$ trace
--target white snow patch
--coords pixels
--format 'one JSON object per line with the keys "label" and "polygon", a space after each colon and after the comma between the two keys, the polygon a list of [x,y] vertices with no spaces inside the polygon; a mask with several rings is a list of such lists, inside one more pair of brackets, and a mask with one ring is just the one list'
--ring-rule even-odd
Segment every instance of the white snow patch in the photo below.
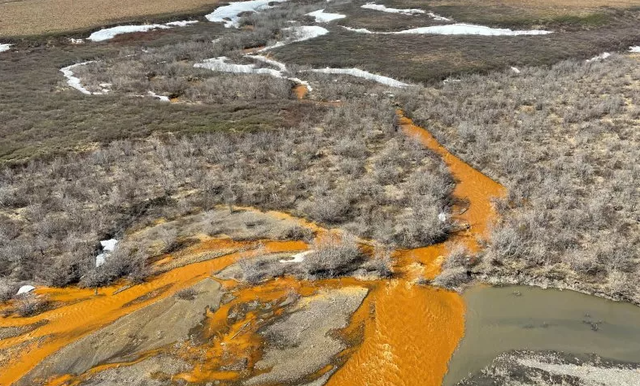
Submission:
{"label": "white snow patch", "polygon": [[34,289],[35,291],[35,287],[31,285],[25,285],[21,286],[16,294],[16,295],[20,295],[32,292]]}
{"label": "white snow patch", "polygon": [[113,239],[100,241],[102,248],[102,253],[96,256],[95,266],[98,267],[102,266],[106,262],[106,258],[114,251],[117,244],[119,240]]}
{"label": "white snow patch", "polygon": [[319,10],[306,14],[310,16],[314,17],[316,22],[321,23],[325,23],[344,18],[346,17],[346,15],[334,13],[325,13],[323,8]]}
{"label": "white snow patch", "polygon": [[[91,34],[87,39],[94,42],[99,42],[109,40],[118,35],[139,32],[146,32],[158,29],[169,29],[175,27],[185,27],[199,22],[197,21],[192,21],[184,20],[182,21],[176,21],[163,24],[128,25],[112,27],[97,31]],[[81,41],[83,39],[75,39]]]}
{"label": "white snow patch", "polygon": [[313,250],[309,250],[294,255],[293,254],[292,259],[282,259],[278,261],[281,263],[300,263],[304,261],[305,256],[306,256],[314,252]]}
{"label": "white snow patch", "polygon": [[259,55],[246,55],[244,56],[270,65],[279,69],[280,71],[285,72],[287,71],[286,65],[284,63]]}
{"label": "white snow patch", "polygon": [[552,33],[551,31],[539,30],[517,30],[505,29],[462,23],[458,23],[454,24],[438,26],[423,27],[395,32],[391,33],[400,34],[426,34],[449,35],[472,35],[495,36],[509,36],[532,35],[544,35]]}
{"label": "white snow patch", "polygon": [[358,33],[369,34],[373,34],[373,32],[365,28],[355,28],[344,26],[341,27],[349,31]]}
{"label": "white snow patch", "polygon": [[252,0],[250,1],[235,2],[218,8],[211,13],[205,16],[210,22],[219,22],[224,23],[225,28],[232,28],[230,27],[238,28],[239,24],[240,14],[247,12],[258,12],[270,8],[269,3],[276,2],[284,2],[288,0]]}
{"label": "white snow patch", "polygon": [[69,38],[69,42],[72,44],[77,45],[85,43],[84,39],[78,38],[79,39],[73,38]]}
{"label": "white snow patch", "polygon": [[390,13],[394,13],[408,15],[424,14],[426,12],[421,9],[407,9],[389,8],[383,5],[379,4],[372,3],[368,3],[361,6],[361,8],[373,10]]}
{"label": "white snow patch", "polygon": [[438,220],[443,223],[447,221],[447,217],[448,217],[446,213],[442,212],[438,214]]}
{"label": "white snow patch", "polygon": [[268,68],[256,68],[256,64],[239,64],[227,63],[228,57],[221,57],[217,58],[205,59],[203,62],[194,64],[194,67],[208,69],[214,71],[245,74],[265,74],[280,78],[282,77],[281,71]]}
{"label": "white snow patch", "polygon": [[165,25],[159,24],[151,24],[147,25],[134,25],[118,26],[100,30],[95,32],[90,35],[87,39],[94,42],[99,42],[109,40],[113,38],[118,35],[123,34],[139,32],[145,32],[156,29],[166,29],[171,28]]}
{"label": "white snow patch", "polygon": [[288,35],[289,37],[270,46],[263,48],[257,52],[263,52],[271,49],[281,47],[293,43],[309,40],[330,33],[327,29],[317,26],[298,26],[285,28],[282,31]]}
{"label": "white snow patch", "polygon": [[110,240],[106,240],[100,241],[103,251],[109,252],[113,252],[118,242],[118,240],[114,239],[108,239]]}
{"label": "white snow patch", "polygon": [[437,21],[446,21],[451,22],[452,20],[452,19],[438,15],[432,12],[428,12],[427,14],[432,18]]}
{"label": "white snow patch", "polygon": [[148,91],[148,95],[154,98],[158,99],[163,102],[170,102],[170,98],[167,96],[159,95],[152,91]]}
{"label": "white snow patch", "polygon": [[503,29],[463,23],[457,23],[453,24],[425,27],[411,29],[394,32],[375,32],[365,29],[356,29],[345,27],[348,30],[359,33],[392,34],[420,34],[443,35],[472,35],[495,36],[509,36],[532,35],[544,35],[552,33],[551,31],[539,30],[517,30]]}
{"label": "white snow patch", "polygon": [[73,70],[74,68],[96,62],[94,61],[88,61],[86,62],[77,63],[60,69],[60,70],[67,79],[67,84],[71,87],[87,95],[101,95],[106,93],[110,90],[104,88],[99,92],[92,92],[85,88],[82,84],[80,79],[74,75]]}
{"label": "white snow patch", "polygon": [[517,67],[513,67],[512,65],[511,70],[511,71],[515,73],[515,74],[519,74],[521,73],[521,69],[520,71]]}
{"label": "white snow patch", "polygon": [[198,23],[198,21],[196,20],[183,20],[181,21],[175,21],[167,23],[164,25],[171,27],[184,27]]}
{"label": "white snow patch", "polygon": [[378,83],[392,87],[402,88],[410,85],[391,78],[380,75],[374,74],[355,68],[325,68],[323,69],[317,69],[309,70],[312,72],[329,74],[348,75],[374,81]]}
{"label": "white snow patch", "polygon": [[227,57],[223,57],[207,59],[203,62],[194,64],[194,67],[208,69],[214,71],[244,74],[260,74],[269,75],[278,78],[283,78],[306,86],[310,92],[312,89],[308,82],[296,78],[283,76],[283,73],[288,71],[285,64],[259,55],[245,55],[245,57],[263,62],[278,68],[278,70],[270,68],[257,68],[255,64],[239,64],[227,63],[228,59]]}
{"label": "white snow patch", "polygon": [[4,52],[9,50],[12,45],[13,44],[0,44],[0,52]]}
{"label": "white snow patch", "polygon": [[610,57],[611,55],[611,53],[606,52],[604,53],[603,53],[590,59],[587,59],[586,62],[589,63],[591,62],[604,60]]}
{"label": "white snow patch", "polygon": [[640,53],[640,46],[633,46],[629,48],[629,52],[636,53]]}

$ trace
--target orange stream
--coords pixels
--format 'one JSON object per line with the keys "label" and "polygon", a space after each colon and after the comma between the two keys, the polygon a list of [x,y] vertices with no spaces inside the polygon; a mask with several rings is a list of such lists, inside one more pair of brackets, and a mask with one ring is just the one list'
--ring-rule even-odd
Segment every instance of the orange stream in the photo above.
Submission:
{"label": "orange stream", "polygon": [[[50,386],[75,385],[90,375],[119,365],[126,366],[162,352],[179,357],[195,365],[191,371],[172,376],[189,382],[234,381],[247,376],[247,372],[231,370],[233,364],[243,360],[250,372],[262,354],[263,342],[258,330],[274,317],[282,314],[284,301],[290,296],[310,296],[325,288],[339,288],[347,285],[368,287],[371,292],[340,335],[350,343],[357,342],[340,355],[334,364],[318,370],[317,376],[332,370],[334,365],[344,363],[328,381],[328,386],[359,385],[412,385],[419,386],[440,385],[447,368],[448,361],[464,333],[464,303],[457,293],[414,284],[418,278],[433,279],[440,271],[440,266],[447,251],[443,243],[429,247],[393,252],[395,279],[362,282],[352,278],[324,280],[314,282],[298,281],[292,278],[281,278],[253,287],[240,287],[232,279],[222,283],[235,297],[214,312],[208,311],[206,325],[200,333],[199,341],[177,347],[162,348],[141,354],[138,360],[126,363],[100,365],[79,376],[59,374],[48,381]],[[0,327],[21,326],[46,321],[43,325],[26,334],[0,341],[0,350],[28,342],[28,349],[16,352],[0,374],[0,386],[9,385],[19,379],[45,358],[70,343],[113,322],[121,317],[190,286],[233,263],[239,258],[251,256],[260,243],[210,239],[164,258],[155,264],[170,262],[182,256],[196,257],[214,251],[239,250],[243,251],[173,269],[152,278],[147,282],[121,290],[119,286],[101,288],[97,297],[93,290],[74,288],[41,288],[36,291],[64,305],[30,318],[11,317],[0,320]],[[466,231],[457,233],[452,239],[475,251],[480,247],[476,238],[485,238],[494,215],[490,199],[504,195],[504,188],[452,155],[425,130],[416,126],[399,112],[404,133],[417,138],[425,146],[441,155],[457,182],[454,195],[469,202],[468,210],[454,217],[456,221],[470,225]],[[304,242],[264,241],[267,252],[301,251],[308,248]],[[326,230],[303,220],[297,221],[321,235]],[[238,316],[237,311],[256,301],[261,304]],[[284,213],[268,212],[276,217],[292,218]],[[363,244],[363,249],[370,252],[370,247]],[[151,293],[148,299],[140,298]]]}
{"label": "orange stream", "polygon": [[[395,257],[399,279],[381,283],[371,295],[375,309],[373,318],[369,319],[365,326],[364,342],[341,369],[329,380],[327,386],[348,386],[352,385],[373,386],[439,386],[446,372],[448,362],[464,333],[464,304],[461,297],[455,293],[412,284],[419,277],[432,280],[440,271],[440,266],[447,251],[443,243],[432,246],[405,251],[396,251]],[[457,181],[453,196],[468,200],[469,206],[465,212],[454,217],[458,222],[470,224],[465,232],[457,233],[452,239],[463,244],[473,251],[477,251],[479,247],[476,237],[487,238],[490,222],[495,215],[491,202],[492,198],[502,196],[506,193],[503,187],[454,156],[438,143],[433,136],[424,129],[417,126],[399,110],[401,128],[406,134],[416,138],[426,147],[440,155]]]}

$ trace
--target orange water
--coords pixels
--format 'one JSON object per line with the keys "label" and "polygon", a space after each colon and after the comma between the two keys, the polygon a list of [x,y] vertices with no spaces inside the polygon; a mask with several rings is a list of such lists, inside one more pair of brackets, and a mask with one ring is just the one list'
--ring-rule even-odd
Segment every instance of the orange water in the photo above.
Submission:
{"label": "orange water", "polygon": [[[440,271],[440,266],[447,252],[444,243],[411,250],[396,251],[394,256],[399,279],[380,283],[370,296],[374,309],[374,316],[365,323],[364,342],[341,369],[329,379],[328,386],[401,386],[439,386],[447,370],[447,364],[464,333],[464,304],[459,294],[413,284],[417,278],[433,279]],[[452,239],[463,244],[474,252],[480,247],[476,239],[487,237],[491,220],[496,216],[490,200],[505,194],[504,188],[451,154],[427,131],[417,126],[399,110],[400,124],[405,133],[419,140],[422,144],[440,155],[457,182],[454,192],[456,198],[468,201],[469,208],[462,214],[455,216],[456,221],[470,225],[466,231],[454,235]]]}
{"label": "orange water", "polygon": [[[289,295],[309,296],[321,289],[356,285],[369,287],[370,293],[341,335],[348,341],[356,344],[345,351],[335,363],[344,363],[330,379],[328,386],[357,385],[412,385],[419,386],[440,385],[450,358],[464,332],[464,305],[460,296],[455,293],[415,284],[418,278],[432,279],[437,275],[447,250],[444,243],[423,248],[394,251],[393,256],[396,275],[394,279],[363,282],[351,278],[306,282],[288,278],[277,279],[254,287],[238,287],[234,281],[224,281],[223,285],[234,294],[234,298],[214,312],[208,312],[207,321],[197,343],[143,353],[137,361],[97,366],[81,376],[60,374],[49,382],[51,386],[77,384],[82,378],[118,365],[127,366],[164,350],[193,364],[193,369],[173,377],[191,382],[237,380],[247,376],[246,372],[221,369],[242,359],[249,369],[261,358],[264,342],[257,332],[268,320],[281,314],[284,310],[279,306]],[[228,255],[178,268],[151,278],[148,282],[119,291],[119,286],[100,288],[97,297],[93,290],[74,288],[40,288],[38,293],[47,295],[62,306],[34,317],[0,319],[0,327],[21,326],[47,321],[44,325],[26,334],[0,341],[0,349],[10,348],[29,341],[29,349],[18,352],[0,373],[0,386],[8,385],[19,379],[47,356],[83,336],[99,329],[123,316],[173,294],[226,267],[240,258],[251,255],[259,243],[212,239],[206,240],[172,256],[165,256],[155,264],[173,261],[181,256],[197,257],[213,251],[242,250]],[[416,137],[425,146],[441,155],[457,182],[453,195],[467,201],[469,206],[465,212],[455,216],[455,220],[469,225],[468,229],[453,236],[453,240],[462,243],[472,250],[480,248],[477,239],[486,237],[494,214],[490,199],[504,195],[504,188],[452,155],[427,132],[401,115],[401,125],[406,134]],[[264,241],[267,252],[297,251],[307,249],[303,242]],[[259,307],[232,321],[228,317],[233,309],[254,301],[277,304],[273,308],[265,309]],[[296,221],[320,234],[327,231],[302,219]],[[293,219],[290,215],[277,212],[268,212],[275,217]],[[318,375],[333,369],[330,365],[318,371]],[[362,246],[369,252],[372,247]]]}

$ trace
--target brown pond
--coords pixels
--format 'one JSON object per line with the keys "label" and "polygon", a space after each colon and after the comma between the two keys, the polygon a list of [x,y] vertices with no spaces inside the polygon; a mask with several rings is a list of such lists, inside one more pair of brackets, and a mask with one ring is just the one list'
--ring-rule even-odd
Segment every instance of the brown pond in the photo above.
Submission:
{"label": "brown pond", "polygon": [[[399,385],[432,386],[441,385],[450,358],[464,333],[465,304],[459,294],[416,284],[416,279],[436,277],[447,250],[443,243],[433,246],[411,250],[398,250],[393,255],[396,275],[393,279],[361,281],[349,278],[307,282],[284,278],[250,287],[242,287],[232,280],[222,282],[234,295],[233,300],[221,305],[215,312],[208,312],[200,343],[183,346],[174,353],[195,366],[187,373],[175,374],[173,378],[194,382],[229,381],[240,380],[248,375],[239,371],[221,370],[230,351],[235,357],[244,359],[250,369],[260,358],[264,342],[258,331],[271,318],[277,317],[281,311],[278,307],[267,314],[250,312],[240,320],[228,323],[228,314],[233,307],[246,302],[278,302],[293,293],[308,297],[323,288],[335,288],[347,285],[367,287],[371,291],[342,334],[347,341],[359,342],[347,349],[337,361],[340,365],[328,381],[329,386],[352,385]],[[258,247],[258,242],[237,242],[230,240],[207,239],[178,253],[192,257],[204,256],[213,251],[236,250],[223,256],[179,267],[153,277],[144,283],[127,287],[123,283],[98,290],[98,296],[91,290],[75,288],[39,288],[37,293],[46,294],[59,304],[57,308],[29,318],[11,317],[0,319],[0,327],[32,325],[39,322],[44,324],[27,333],[0,341],[0,351],[12,352],[11,358],[0,371],[0,385],[9,385],[22,377],[44,359],[63,347],[106,326],[121,317],[170,296],[241,259],[250,257]],[[505,194],[504,188],[452,155],[425,130],[414,125],[409,119],[401,117],[402,130],[442,157],[457,182],[454,194],[457,198],[468,203],[468,209],[454,218],[470,227],[451,238],[475,251],[478,247],[477,238],[487,237],[488,227],[494,215],[491,200]],[[80,383],[87,376],[114,366],[110,364],[96,367],[84,374],[77,375],[59,374],[49,380],[49,385],[71,385]],[[304,242],[268,241],[261,241],[268,252],[293,252],[309,248]],[[157,265],[172,261],[174,256],[165,256]],[[325,231],[301,220],[301,224],[312,227],[316,231]],[[144,357],[156,355],[157,351],[144,353]],[[318,374],[332,370],[330,367],[318,370]],[[359,334],[357,341],[349,338]],[[125,367],[132,363],[118,363]]]}

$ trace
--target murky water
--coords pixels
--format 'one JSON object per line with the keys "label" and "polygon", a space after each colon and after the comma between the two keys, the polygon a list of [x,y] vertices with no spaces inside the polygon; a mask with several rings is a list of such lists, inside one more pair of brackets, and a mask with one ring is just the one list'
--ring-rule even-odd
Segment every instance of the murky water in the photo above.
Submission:
{"label": "murky water", "polygon": [[454,385],[469,374],[480,370],[503,352],[516,349],[555,350],[570,353],[594,353],[603,357],[625,361],[640,362],[640,307],[625,303],[619,303],[570,291],[548,290],[519,286],[501,288],[479,287],[468,290],[463,297],[467,306],[465,336],[452,358],[443,385],[448,386]]}

